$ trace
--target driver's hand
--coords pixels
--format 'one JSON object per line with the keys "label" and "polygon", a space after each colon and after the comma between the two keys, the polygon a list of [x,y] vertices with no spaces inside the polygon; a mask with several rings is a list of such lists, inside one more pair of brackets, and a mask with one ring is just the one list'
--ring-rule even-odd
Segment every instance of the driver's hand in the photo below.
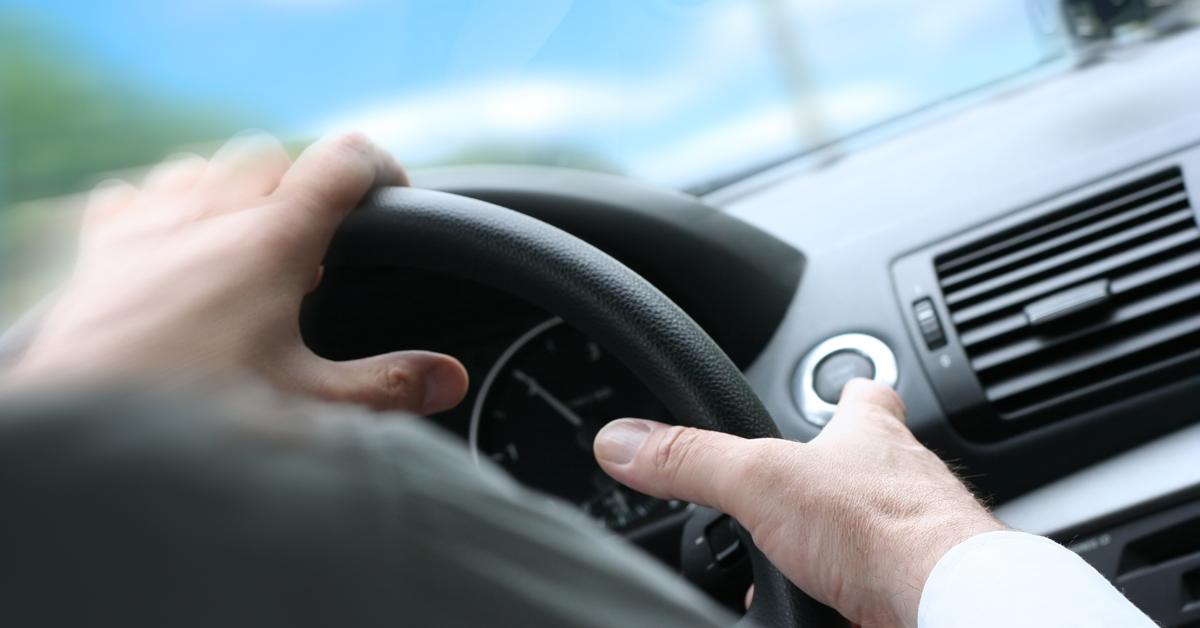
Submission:
{"label": "driver's hand", "polygon": [[406,174],[392,157],[358,134],[327,139],[311,146],[293,164],[280,142],[263,134],[247,134],[233,139],[207,160],[192,155],[165,162],[151,171],[140,190],[122,181],[103,185],[93,193],[87,205],[76,270],[7,381],[18,382],[125,376],[165,376],[177,373],[253,373],[287,390],[384,409],[431,413],[454,407],[466,392],[467,376],[462,364],[448,356],[425,352],[397,352],[349,362],[333,362],[314,355],[301,341],[297,319],[302,298],[320,281],[321,263],[332,235],[344,216],[375,186],[407,184]]}
{"label": "driver's hand", "polygon": [[628,486],[654,496],[684,500],[716,508],[740,520],[770,560],[800,588],[863,627],[914,627],[923,584],[941,556],[955,545],[979,533],[1003,529],[938,457],[921,445],[904,425],[905,408],[894,390],[861,378],[846,385],[836,414],[818,437],[808,443],[771,439],[748,440],[725,434],[634,419],[620,419],[602,429],[595,440],[595,455],[606,472]]}

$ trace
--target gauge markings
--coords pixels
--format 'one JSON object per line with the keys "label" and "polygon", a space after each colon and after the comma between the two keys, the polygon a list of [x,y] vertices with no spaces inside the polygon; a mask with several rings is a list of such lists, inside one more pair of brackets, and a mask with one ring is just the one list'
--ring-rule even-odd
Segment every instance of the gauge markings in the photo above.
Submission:
{"label": "gauge markings", "polygon": [[560,416],[573,426],[578,428],[583,426],[583,419],[570,408],[538,383],[538,381],[518,368],[513,373],[513,378],[528,386],[528,394],[542,399]]}
{"label": "gauge markings", "polygon": [[529,329],[504,350],[485,376],[473,408],[468,436],[476,461],[495,463],[520,482],[576,504],[591,517],[614,531],[627,532],[672,512],[665,502],[621,486],[601,470],[591,452],[596,432],[609,421],[621,415],[665,419],[665,410],[620,362],[605,352],[595,341],[553,317]]}
{"label": "gauge markings", "polygon": [[608,385],[592,392],[575,398],[568,401],[566,405],[571,408],[577,408],[588,405],[592,403],[605,400],[611,398],[613,394],[613,388]]}
{"label": "gauge markings", "polygon": [[488,456],[493,462],[500,463],[507,461],[515,462],[520,460],[519,452],[515,443],[508,443],[502,451],[497,451],[490,454]]}

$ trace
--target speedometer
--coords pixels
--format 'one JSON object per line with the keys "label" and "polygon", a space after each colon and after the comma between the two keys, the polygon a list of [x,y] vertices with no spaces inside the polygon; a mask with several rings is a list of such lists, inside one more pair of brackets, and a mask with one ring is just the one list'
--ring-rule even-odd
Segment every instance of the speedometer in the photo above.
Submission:
{"label": "speedometer", "polygon": [[507,348],[486,376],[472,411],[469,438],[475,457],[491,459],[524,484],[575,503],[595,519],[614,530],[624,532],[681,506],[646,496],[618,484],[600,469],[592,454],[592,441],[601,427],[615,418],[632,417],[667,420],[666,410],[623,365],[585,335],[554,318],[535,325]]}

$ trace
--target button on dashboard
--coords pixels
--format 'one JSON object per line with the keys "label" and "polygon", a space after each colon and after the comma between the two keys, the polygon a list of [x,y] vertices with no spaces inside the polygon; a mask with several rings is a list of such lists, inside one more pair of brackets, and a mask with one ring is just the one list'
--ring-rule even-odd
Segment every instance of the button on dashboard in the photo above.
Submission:
{"label": "button on dashboard", "polygon": [[793,375],[792,386],[793,397],[800,413],[811,424],[819,427],[825,425],[834,413],[843,388],[848,381],[856,377],[864,377],[894,388],[898,378],[898,369],[896,359],[890,348],[878,338],[860,333],[848,333],[829,338],[815,346],[800,360]]}
{"label": "button on dashboard", "polygon": [[922,298],[913,303],[913,311],[921,334],[928,349],[933,350],[946,346],[946,337],[939,317],[930,298]]}
{"label": "button on dashboard", "polygon": [[815,368],[813,379],[815,393],[824,401],[833,404],[838,403],[843,389],[850,380],[856,378],[873,379],[875,372],[875,366],[872,360],[857,351],[847,349],[834,352],[820,361]]}

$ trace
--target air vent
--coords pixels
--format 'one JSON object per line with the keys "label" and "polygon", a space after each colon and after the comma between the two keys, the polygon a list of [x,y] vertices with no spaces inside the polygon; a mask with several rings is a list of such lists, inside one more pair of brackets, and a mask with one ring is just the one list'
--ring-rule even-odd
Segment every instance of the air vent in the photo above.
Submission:
{"label": "air vent", "polygon": [[950,321],[991,406],[1007,421],[1038,421],[1079,412],[1200,372],[1200,235],[1179,168],[1172,168],[1079,202],[937,257],[934,262]]}

